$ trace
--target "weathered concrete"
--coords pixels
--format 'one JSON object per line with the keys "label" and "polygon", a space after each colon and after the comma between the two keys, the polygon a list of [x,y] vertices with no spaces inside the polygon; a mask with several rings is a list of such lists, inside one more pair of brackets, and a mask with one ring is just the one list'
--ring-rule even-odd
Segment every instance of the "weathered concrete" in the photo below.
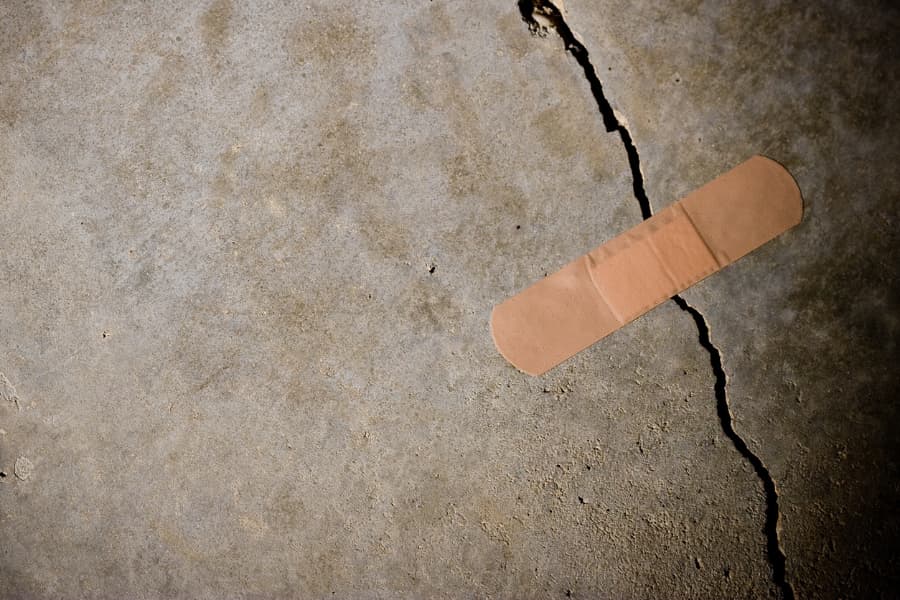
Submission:
{"label": "weathered concrete", "polygon": [[[766,500],[758,476],[721,431],[707,352],[690,317],[670,302],[540,379],[518,374],[495,353],[486,324],[491,305],[641,219],[622,142],[606,131],[583,75],[555,35],[531,36],[514,2],[285,3],[281,2],[0,4],[0,471],[0,591],[3,596],[156,597],[758,597],[782,592],[773,583],[764,533]],[[780,159],[797,175],[810,209],[801,228],[685,295],[706,317],[725,366],[735,425],[779,482],[789,580],[808,598],[882,590],[896,560],[896,526],[884,509],[897,503],[890,365],[896,355],[895,139],[885,113],[897,84],[890,60],[891,15],[847,14],[845,28],[826,35],[837,17],[742,9],[668,9],[656,21],[652,7],[569,2],[567,19],[590,51],[611,100],[636,140],[651,201],[659,207],[755,151]]]}

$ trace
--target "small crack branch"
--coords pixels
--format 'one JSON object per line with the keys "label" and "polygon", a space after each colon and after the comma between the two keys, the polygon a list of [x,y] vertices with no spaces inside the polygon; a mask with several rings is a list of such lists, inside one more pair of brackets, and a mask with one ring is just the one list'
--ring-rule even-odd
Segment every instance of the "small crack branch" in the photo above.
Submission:
{"label": "small crack branch", "polygon": [[[750,463],[763,485],[766,498],[766,520],[767,552],[773,571],[773,581],[781,589],[784,600],[794,600],[793,588],[786,578],[786,558],[781,548],[779,539],[780,515],[776,484],[766,466],[734,429],[726,388],[727,381],[722,362],[721,353],[711,340],[709,327],[701,312],[679,295],[675,295],[672,299],[679,308],[690,315],[696,324],[699,342],[709,355],[715,381],[714,391],[721,428],[726,436],[745,460]],[[638,152],[628,129],[619,119],[604,93],[602,84],[592,63],[587,49],[568,25],[559,6],[552,0],[518,0],[518,6],[522,17],[532,33],[544,37],[552,30],[560,36],[566,48],[582,69],[603,120],[607,132],[618,134],[626,152],[632,176],[633,193],[639,204],[643,219],[649,219],[653,213],[644,185]]]}

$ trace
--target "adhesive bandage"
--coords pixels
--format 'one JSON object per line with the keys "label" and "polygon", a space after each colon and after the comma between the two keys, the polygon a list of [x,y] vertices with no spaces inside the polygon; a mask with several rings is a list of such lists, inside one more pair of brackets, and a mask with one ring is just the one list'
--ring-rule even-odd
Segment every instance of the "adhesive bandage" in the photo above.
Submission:
{"label": "adhesive bandage", "polygon": [[495,307],[491,316],[491,331],[495,344],[502,355],[517,368],[531,375],[541,374],[633,320],[669,298],[728,265],[800,222],[803,208],[799,188],[784,167],[765,157],[755,156],[630,229]]}

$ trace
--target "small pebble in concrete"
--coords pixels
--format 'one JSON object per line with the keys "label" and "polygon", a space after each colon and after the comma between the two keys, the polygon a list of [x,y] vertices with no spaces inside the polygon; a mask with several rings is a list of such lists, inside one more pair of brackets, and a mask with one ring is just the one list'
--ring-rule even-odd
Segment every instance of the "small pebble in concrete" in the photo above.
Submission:
{"label": "small pebble in concrete", "polygon": [[27,457],[19,457],[16,461],[14,467],[14,472],[17,478],[23,481],[25,481],[29,479],[33,471],[34,465]]}

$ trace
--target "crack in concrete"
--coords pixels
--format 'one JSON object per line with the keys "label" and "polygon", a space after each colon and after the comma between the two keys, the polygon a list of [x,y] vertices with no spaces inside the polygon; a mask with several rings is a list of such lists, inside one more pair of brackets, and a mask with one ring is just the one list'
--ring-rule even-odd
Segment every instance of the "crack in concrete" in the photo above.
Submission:
{"label": "crack in concrete", "polygon": [[[765,528],[768,558],[773,570],[773,581],[780,590],[785,600],[794,600],[793,586],[786,580],[786,557],[780,545],[780,514],[777,487],[771,474],[759,456],[752,451],[742,437],[735,431],[726,389],[727,379],[722,362],[721,351],[712,343],[709,325],[700,311],[691,305],[681,295],[674,295],[671,300],[683,311],[691,316],[697,327],[699,344],[708,352],[715,381],[714,391],[721,428],[743,458],[750,463],[763,485],[766,498],[766,521]],[[627,128],[616,114],[604,92],[602,84],[590,59],[588,50],[566,22],[558,0],[518,0],[518,5],[522,18],[532,33],[544,37],[553,29],[559,36],[566,48],[583,70],[603,120],[607,132],[618,134],[626,152],[631,172],[634,197],[638,201],[644,221],[654,215],[645,189],[638,151]]]}
{"label": "crack in concrete", "polygon": [[653,215],[648,196],[645,191],[639,156],[629,131],[619,119],[604,93],[602,84],[590,60],[588,51],[564,20],[562,12],[552,0],[519,0],[518,6],[523,19],[531,32],[542,37],[546,36],[551,29],[555,30],[563,41],[567,50],[582,68],[600,112],[607,132],[618,134],[625,149],[632,175],[633,193],[639,204],[643,218],[648,219]]}
{"label": "crack in concrete", "polygon": [[723,432],[731,441],[742,457],[750,463],[764,487],[766,499],[766,521],[767,549],[769,560],[773,569],[773,581],[782,591],[784,600],[794,600],[793,588],[786,578],[786,557],[780,546],[780,520],[779,497],[774,479],[760,457],[753,452],[741,436],[735,431],[726,388],[727,378],[722,364],[721,353],[711,340],[710,329],[703,314],[679,295],[675,295],[672,299],[680,308],[692,317],[697,327],[700,345],[708,352],[713,373],[715,378],[714,393],[717,403],[717,410]]}

